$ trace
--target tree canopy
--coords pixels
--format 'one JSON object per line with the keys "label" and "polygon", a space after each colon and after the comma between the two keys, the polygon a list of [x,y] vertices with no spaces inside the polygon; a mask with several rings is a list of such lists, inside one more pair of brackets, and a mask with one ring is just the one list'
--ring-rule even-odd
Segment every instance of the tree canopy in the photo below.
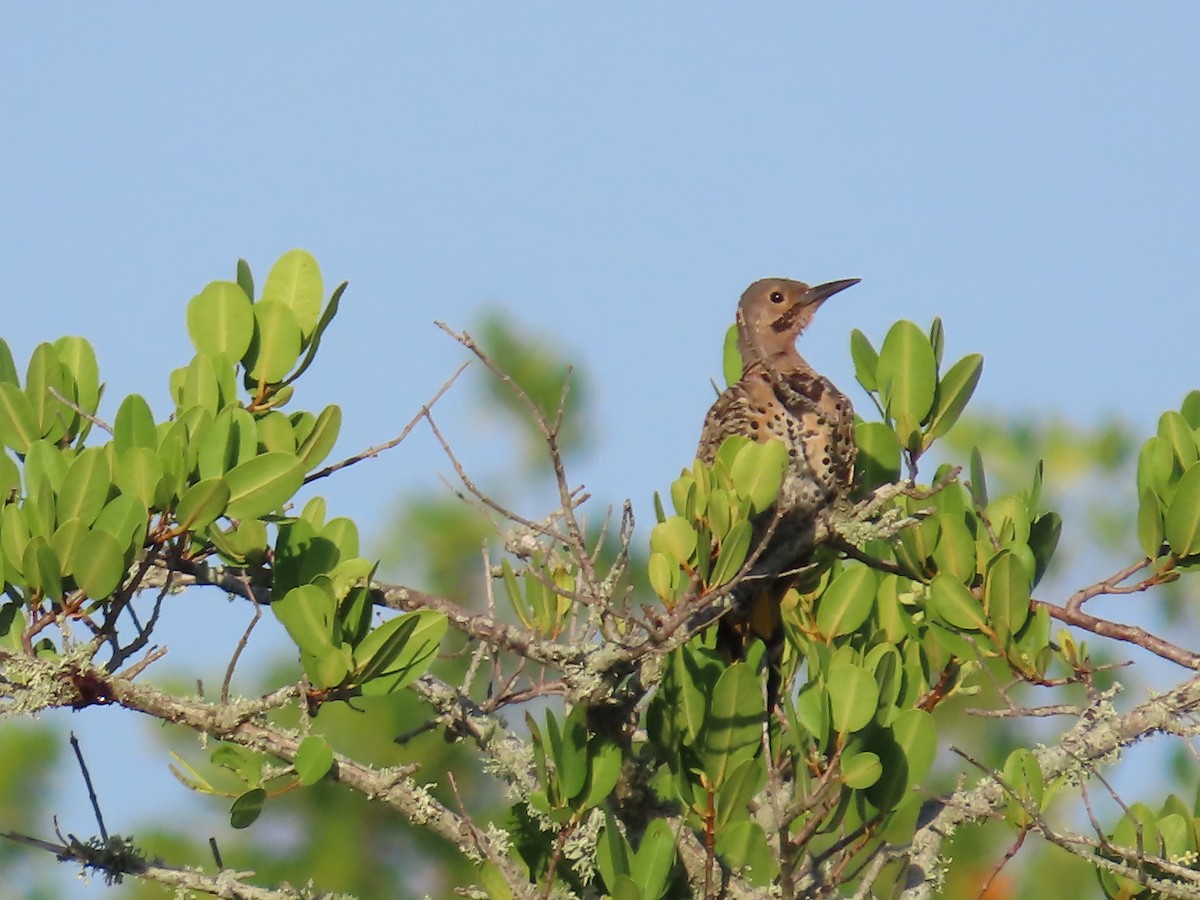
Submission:
{"label": "tree canopy", "polygon": [[[713,626],[754,561],[750,520],[773,506],[784,475],[783,445],[728,438],[711,464],[692,459],[652,503],[606,505],[569,477],[570,460],[590,434],[587,384],[558,352],[497,314],[470,333],[442,325],[465,359],[395,438],[331,463],[342,420],[341,408],[303,409],[303,382],[348,286],[327,290],[315,259],[298,249],[276,261],[259,289],[246,262],[185,305],[194,357],[169,375],[170,415],[157,420],[143,395],[105,399],[98,360],[82,336],[33,347],[24,373],[0,340],[0,718],[0,793],[7,807],[0,866],[75,864],[142,897],[180,891],[240,898],[431,895],[495,897],[1013,897],[1047,871],[1080,873],[1108,898],[1200,895],[1200,802],[1190,744],[1200,703],[1200,656],[1179,627],[1200,552],[1200,390],[1190,394],[1141,441],[1122,426],[1000,421],[966,413],[985,361],[978,353],[947,357],[944,323],[896,322],[874,341],[857,329],[849,340],[856,378],[873,407],[859,423],[856,492],[817,523],[817,552],[782,607],[786,638],[781,706],[765,708],[763,647],[732,664],[713,646]],[[51,729],[17,726],[45,709],[93,707],[132,710],[165,724],[163,762],[246,837],[219,843],[186,822],[110,834],[97,796],[95,834],[55,834],[34,798],[54,767],[88,767],[85,754]],[[391,541],[407,548],[404,576],[393,580],[364,547],[384,545],[316,497],[294,500],[307,484],[335,493],[338,472],[398,445],[416,427],[431,429],[458,480],[449,491],[407,498]],[[245,630],[213,696],[161,677],[155,631],[181,589],[232,601]],[[477,480],[438,425],[437,404],[469,366],[483,375],[476,385],[516,428],[522,457],[496,488]],[[1118,500],[1080,510],[1073,566],[1102,566],[1077,586],[1057,572],[1065,482],[1082,474],[1112,481]],[[1124,797],[1111,784],[1124,750],[1152,738],[1175,768],[1173,792]],[[260,692],[237,697],[230,685],[263,615],[280,621],[295,650],[260,673]],[[1134,692],[1149,659],[1171,666],[1172,684],[1146,697]],[[1144,594],[1114,618],[1096,611],[1099,598]],[[742,373],[735,342],[726,337],[722,369],[728,382]],[[270,822],[298,824],[285,848],[267,836]],[[529,509],[548,483],[551,508]]]}

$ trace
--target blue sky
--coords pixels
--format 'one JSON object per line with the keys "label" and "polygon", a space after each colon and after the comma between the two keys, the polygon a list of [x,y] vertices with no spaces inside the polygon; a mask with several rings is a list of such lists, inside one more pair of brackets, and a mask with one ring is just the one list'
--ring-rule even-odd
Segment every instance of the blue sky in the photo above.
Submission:
{"label": "blue sky", "polygon": [[[75,332],[94,342],[109,389],[107,414],[126,392],[141,391],[165,414],[167,373],[189,358],[183,306],[210,279],[229,278],[240,255],[262,276],[279,253],[300,245],[317,255],[329,284],[350,280],[342,314],[301,391],[301,404],[344,406],[341,456],[394,435],[463,357],[431,321],[467,326],[479,308],[502,305],[526,326],[552,338],[589,373],[602,438],[574,475],[606,499],[632,498],[648,519],[650,496],[689,462],[719,364],[720,341],[744,285],[769,274],[815,281],[857,276],[864,282],[826,306],[800,349],[839,384],[852,385],[847,335],[856,326],[878,341],[896,318],[945,318],[949,356],[982,351],[987,361],[976,403],[1013,412],[1035,411],[1085,422],[1120,413],[1146,429],[1196,385],[1200,76],[1195,44],[1200,8],[1190,4],[1121,5],[1070,2],[1008,5],[657,4],[635,11],[564,4],[476,5],[5,5],[0,11],[0,217],[0,268],[8,285],[1,331],[22,365],[36,342]],[[421,437],[323,487],[333,512],[355,516],[367,534],[383,525],[401,491],[435,486],[446,465]],[[495,433],[475,405],[447,403],[457,445],[472,466],[495,470]]]}

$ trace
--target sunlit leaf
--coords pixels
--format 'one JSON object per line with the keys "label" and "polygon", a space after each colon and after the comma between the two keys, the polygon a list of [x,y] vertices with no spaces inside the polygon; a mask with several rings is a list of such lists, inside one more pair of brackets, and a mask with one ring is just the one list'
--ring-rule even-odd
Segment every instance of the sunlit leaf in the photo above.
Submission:
{"label": "sunlit leaf", "polygon": [[[313,332],[319,319],[324,295],[323,282],[318,264],[311,254],[304,250],[294,249],[281,256],[272,267],[263,286],[261,296],[255,308],[270,303],[277,303],[290,309],[302,334],[306,337]],[[269,381],[278,380],[270,377]]]}
{"label": "sunlit leaf", "polygon": [[224,354],[228,359],[239,360],[245,355],[254,333],[255,320],[251,302],[242,286],[233,282],[215,281],[208,285],[188,303],[186,316],[188,333],[198,353],[214,356]]}
{"label": "sunlit leaf", "polygon": [[303,471],[294,455],[285,453],[273,452],[247,460],[228,472],[225,477],[230,490],[230,498],[226,513],[233,518],[255,518],[276,510],[292,497],[302,484]]}
{"label": "sunlit leaf", "polygon": [[269,384],[282,381],[296,363],[300,353],[302,335],[300,325],[293,310],[281,302],[264,300],[253,305],[255,321],[254,336],[242,360],[251,378],[256,382]]}
{"label": "sunlit leaf", "polygon": [[294,764],[298,779],[302,785],[310,786],[321,780],[331,770],[334,759],[333,749],[324,738],[318,735],[308,735],[300,744],[295,754]]}

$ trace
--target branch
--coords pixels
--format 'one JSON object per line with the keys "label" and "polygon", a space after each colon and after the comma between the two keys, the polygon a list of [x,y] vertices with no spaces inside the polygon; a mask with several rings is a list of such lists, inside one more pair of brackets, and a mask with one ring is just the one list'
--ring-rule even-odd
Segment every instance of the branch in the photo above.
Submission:
{"label": "branch", "polygon": [[[1110,702],[1116,691],[1111,689],[1054,745],[1033,750],[1046,783],[1059,778],[1078,784],[1084,782],[1101,762],[1111,764],[1119,752],[1144,738],[1160,733],[1190,736],[1200,733],[1200,724],[1193,717],[1200,709],[1200,675],[1160,696],[1142,703],[1123,715],[1117,714]],[[939,878],[940,856],[943,841],[959,827],[991,816],[1002,810],[1009,795],[995,776],[987,776],[971,788],[958,790],[933,806],[931,818],[918,829],[909,847],[892,853],[893,857],[907,857],[909,886],[902,895],[903,900],[929,900]]]}
{"label": "branch", "polygon": [[1174,580],[1179,576],[1174,570],[1173,558],[1163,570],[1158,571],[1134,585],[1121,585],[1121,583],[1136,573],[1153,564],[1154,560],[1148,557],[1144,557],[1115,573],[1110,577],[1078,591],[1069,598],[1065,607],[1072,612],[1080,610],[1083,603],[1099,595],[1128,594],[1142,592],[1159,584]]}
{"label": "branch", "polygon": [[312,473],[305,477],[304,484],[326,477],[342,469],[367,459],[376,457],[400,444],[408,435],[420,420],[428,415],[433,407],[450,388],[469,365],[468,360],[444,383],[432,397],[406,425],[397,437],[382,444],[371,447],[343,460]]}
{"label": "branch", "polygon": [[116,835],[108,841],[80,841],[71,836],[57,844],[15,832],[0,832],[1,837],[52,853],[62,862],[74,861],[89,869],[102,871],[107,884],[118,884],[127,875],[188,891],[234,900],[311,900],[322,895],[310,890],[297,890],[285,885],[277,888],[267,889],[248,884],[243,880],[255,873],[224,869],[211,876],[192,869],[180,869],[146,862],[137,848],[128,840]]}
{"label": "branch", "polygon": [[1034,609],[1043,608],[1055,619],[1098,635],[1138,646],[1158,656],[1191,670],[1200,670],[1200,655],[1171,643],[1139,627],[1110,621],[1090,615],[1079,608],[1063,607],[1044,601],[1033,599],[1032,604]]}
{"label": "branch", "polygon": [[[66,706],[80,708],[80,695],[74,684],[83,676],[96,686],[93,692],[101,698],[83,705],[116,703],[125,708],[293,763],[303,735],[265,723],[265,713],[303,700],[299,685],[290,685],[259,698],[224,705],[170,695],[153,686],[132,682],[71,660],[49,660],[21,657],[10,651],[0,650],[0,661],[25,678],[26,684],[2,684],[3,692],[17,700],[23,712]],[[470,859],[477,861],[482,857],[499,868],[510,885],[526,884],[528,875],[499,846],[482,842],[473,826],[435,799],[426,787],[412,779],[413,767],[372,768],[336,752],[330,777],[375,802],[385,804],[411,821],[457,846]]]}

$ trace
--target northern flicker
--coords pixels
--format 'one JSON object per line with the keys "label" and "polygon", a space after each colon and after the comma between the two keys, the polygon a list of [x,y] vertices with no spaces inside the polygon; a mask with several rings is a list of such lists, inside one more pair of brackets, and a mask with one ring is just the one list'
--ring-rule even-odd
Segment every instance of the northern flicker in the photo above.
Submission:
{"label": "northern flicker", "polygon": [[743,362],[742,378],[722,393],[707,414],[696,457],[711,463],[723,441],[731,435],[743,435],[761,443],[775,438],[785,443],[790,456],[777,502],[755,518],[751,551],[760,553],[748,574],[734,590],[731,609],[718,621],[717,645],[731,660],[742,659],[752,638],[762,638],[767,649],[769,705],[777,702],[784,640],[780,607],[784,595],[797,579],[799,569],[811,560],[817,517],[851,488],[856,453],[852,403],[827,379],[816,372],[796,351],[795,342],[822,303],[834,294],[859,282],[855,278],[813,286],[789,279],[764,279],[751,284],[742,296],[737,311],[738,346]]}

